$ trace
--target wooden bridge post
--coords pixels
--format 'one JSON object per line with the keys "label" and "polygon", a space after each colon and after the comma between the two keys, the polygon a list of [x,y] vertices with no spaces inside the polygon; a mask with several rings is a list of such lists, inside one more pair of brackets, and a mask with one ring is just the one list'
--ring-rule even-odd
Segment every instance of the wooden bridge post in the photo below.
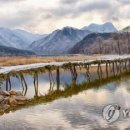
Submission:
{"label": "wooden bridge post", "polygon": [[125,69],[127,72],[127,58],[125,61]]}
{"label": "wooden bridge post", "polygon": [[106,62],[106,77],[108,78],[109,77],[108,68],[108,62]]}
{"label": "wooden bridge post", "polygon": [[130,70],[130,59],[128,59],[128,67]]}
{"label": "wooden bridge post", "polygon": [[115,65],[113,60],[112,64],[112,68],[113,74],[115,77]]}
{"label": "wooden bridge post", "polygon": [[[25,96],[27,92],[27,88],[28,90],[27,85],[27,84],[23,74],[21,72],[20,77],[20,78],[23,90],[23,95]],[[25,87],[25,91],[24,93],[24,89]]]}
{"label": "wooden bridge post", "polygon": [[59,90],[60,86],[60,72],[59,67],[57,67],[56,72],[56,80],[57,86],[57,90]]}
{"label": "wooden bridge post", "polygon": [[38,97],[38,73],[35,73],[34,76],[34,84],[35,92],[35,96]]}
{"label": "wooden bridge post", "polygon": [[72,80],[75,80],[76,82],[77,78],[77,72],[75,66],[71,66],[70,69],[72,77]]}
{"label": "wooden bridge post", "polygon": [[53,89],[55,83],[51,70],[49,68],[48,73],[49,71],[49,77],[50,85],[50,89]]}
{"label": "wooden bridge post", "polygon": [[122,59],[121,65],[122,63],[121,67],[122,65],[122,67],[123,72],[125,68],[124,65],[124,61]]}
{"label": "wooden bridge post", "polygon": [[12,84],[11,86],[11,81],[9,76],[7,76],[6,83],[6,91],[11,90]]}
{"label": "wooden bridge post", "polygon": [[121,69],[120,66],[121,68],[120,64],[121,66],[120,61],[117,62],[118,66],[118,74],[122,73],[121,72]]}
{"label": "wooden bridge post", "polygon": [[98,63],[97,72],[100,80],[102,78],[102,74],[103,74],[101,66],[101,63]]}
{"label": "wooden bridge post", "polygon": [[101,79],[103,75],[102,67],[100,63],[100,69]]}
{"label": "wooden bridge post", "polygon": [[112,72],[111,63],[111,61],[109,61],[109,71]]}
{"label": "wooden bridge post", "polygon": [[120,75],[122,72],[122,64],[120,59],[119,64]]}
{"label": "wooden bridge post", "polygon": [[8,80],[6,78],[6,91],[8,91]]}
{"label": "wooden bridge post", "polygon": [[115,61],[116,73],[117,76],[119,72],[119,66],[118,61]]}
{"label": "wooden bridge post", "polygon": [[90,70],[90,65],[85,65],[86,73],[87,78],[90,83],[90,72],[89,68]]}

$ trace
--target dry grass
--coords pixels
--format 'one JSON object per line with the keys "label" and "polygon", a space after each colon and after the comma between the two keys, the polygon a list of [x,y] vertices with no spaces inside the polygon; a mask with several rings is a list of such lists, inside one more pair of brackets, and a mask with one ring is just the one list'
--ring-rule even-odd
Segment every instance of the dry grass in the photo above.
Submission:
{"label": "dry grass", "polygon": [[29,64],[38,63],[43,63],[56,62],[71,61],[75,61],[86,60],[93,59],[96,57],[94,56],[79,55],[76,55],[72,56],[60,56],[50,57],[52,56],[48,57],[36,57],[38,56],[28,57],[14,56],[10,57],[12,56],[4,57],[0,57],[0,67],[4,66],[8,66],[21,65]]}

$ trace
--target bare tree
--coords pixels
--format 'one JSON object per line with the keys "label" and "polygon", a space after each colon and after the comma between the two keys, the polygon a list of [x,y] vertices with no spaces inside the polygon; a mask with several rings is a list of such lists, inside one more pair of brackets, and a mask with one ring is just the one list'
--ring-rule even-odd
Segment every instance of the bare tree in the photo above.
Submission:
{"label": "bare tree", "polygon": [[128,54],[130,54],[130,36],[128,31],[126,35],[127,39],[127,46]]}
{"label": "bare tree", "polygon": [[101,37],[97,37],[97,41],[99,46],[99,54],[102,54],[103,52],[103,51],[102,38]]}
{"label": "bare tree", "polygon": [[117,44],[117,48],[118,52],[117,52],[120,56],[121,52],[121,48],[120,41],[121,35],[117,34],[116,33],[113,37]]}

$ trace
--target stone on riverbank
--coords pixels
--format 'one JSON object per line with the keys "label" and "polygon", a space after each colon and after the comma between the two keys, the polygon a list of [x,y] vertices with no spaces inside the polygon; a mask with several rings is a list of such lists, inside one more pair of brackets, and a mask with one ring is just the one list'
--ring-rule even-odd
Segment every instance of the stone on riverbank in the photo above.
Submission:
{"label": "stone on riverbank", "polygon": [[28,99],[26,97],[22,96],[13,96],[13,98],[17,101],[26,101]]}
{"label": "stone on riverbank", "polygon": [[11,95],[16,95],[17,94],[16,91],[12,90],[10,90],[9,93]]}
{"label": "stone on riverbank", "polygon": [[9,92],[7,91],[3,91],[1,87],[0,88],[0,113],[4,113],[4,112],[12,107],[15,107],[16,106],[25,104],[25,101],[27,101],[27,98],[24,96],[23,95],[20,91],[16,92],[15,90],[10,90]]}
{"label": "stone on riverbank", "polygon": [[6,104],[4,104],[3,107],[3,111],[5,111],[9,109],[10,107],[10,105]]}
{"label": "stone on riverbank", "polygon": [[4,98],[1,94],[0,97],[0,104],[4,99]]}
{"label": "stone on riverbank", "polygon": [[6,91],[3,91],[3,95],[6,96],[10,96],[10,93]]}
{"label": "stone on riverbank", "polygon": [[23,94],[19,91],[17,91],[16,94],[16,96],[23,96]]}
{"label": "stone on riverbank", "polygon": [[10,93],[6,91],[3,91],[1,87],[0,88],[0,95],[6,96],[10,96]]}
{"label": "stone on riverbank", "polygon": [[15,98],[11,97],[9,99],[9,105],[12,106],[16,106],[17,104],[17,100],[16,102]]}

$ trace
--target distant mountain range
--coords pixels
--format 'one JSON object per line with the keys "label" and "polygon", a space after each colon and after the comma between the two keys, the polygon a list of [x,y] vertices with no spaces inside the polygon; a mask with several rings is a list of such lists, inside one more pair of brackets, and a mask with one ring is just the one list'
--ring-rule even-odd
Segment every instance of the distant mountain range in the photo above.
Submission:
{"label": "distant mountain range", "polygon": [[96,42],[97,42],[97,38],[99,37],[103,40],[106,40],[110,38],[111,37],[111,33],[94,33],[90,34],[84,38],[84,39],[79,42],[69,50],[69,53],[74,54],[83,53],[81,54],[86,53],[84,54],[88,53],[88,48],[93,44]]}
{"label": "distant mountain range", "polygon": [[34,34],[21,30],[13,30],[4,28],[0,28],[0,45],[10,47],[14,47],[20,49],[28,49],[28,47],[32,42],[37,40],[41,38],[42,37],[43,37],[42,35]]}
{"label": "distant mountain range", "polygon": [[[84,51],[92,45],[90,44],[96,43],[97,37],[101,37],[105,40],[104,38],[112,38],[108,35],[115,33],[119,33],[120,32],[124,33],[126,32],[130,32],[130,26],[123,29],[124,30],[118,31],[112,23],[108,22],[107,23],[101,24],[91,24],[80,29],[69,27],[65,27],[62,29],[60,29],[56,30],[49,34],[45,35],[34,34],[27,32],[23,30],[18,30],[20,29],[13,30],[4,28],[0,28],[0,47],[8,47],[7,51],[11,46],[11,50],[13,48],[21,50],[30,50],[29,53],[31,50],[31,53],[41,55],[58,55],[72,53],[79,53]],[[4,54],[6,54],[6,49],[4,49]]]}
{"label": "distant mountain range", "polygon": [[14,56],[22,56],[31,55],[35,55],[35,53],[27,50],[22,50],[11,47],[0,46],[0,56],[8,55],[9,57],[9,55]]}
{"label": "distant mountain range", "polygon": [[80,30],[75,28],[67,27],[66,27],[61,30],[57,30],[48,35],[48,36],[41,39],[32,43],[29,48],[38,54],[51,55],[65,54],[68,53],[68,50],[73,47],[76,43],[83,39],[84,37],[90,33],[91,33],[90,31],[86,30]]}
{"label": "distant mountain range", "polygon": [[69,50],[73,47],[79,42],[86,36],[89,34],[94,33],[104,33],[117,32],[117,30],[112,23],[106,23],[102,25],[94,24],[92,24],[86,27],[81,28],[83,29],[78,29],[70,27],[66,27],[60,30],[57,30],[53,32],[47,36],[39,40],[32,43],[29,47],[32,50],[38,54],[51,55],[65,54],[69,53]]}

